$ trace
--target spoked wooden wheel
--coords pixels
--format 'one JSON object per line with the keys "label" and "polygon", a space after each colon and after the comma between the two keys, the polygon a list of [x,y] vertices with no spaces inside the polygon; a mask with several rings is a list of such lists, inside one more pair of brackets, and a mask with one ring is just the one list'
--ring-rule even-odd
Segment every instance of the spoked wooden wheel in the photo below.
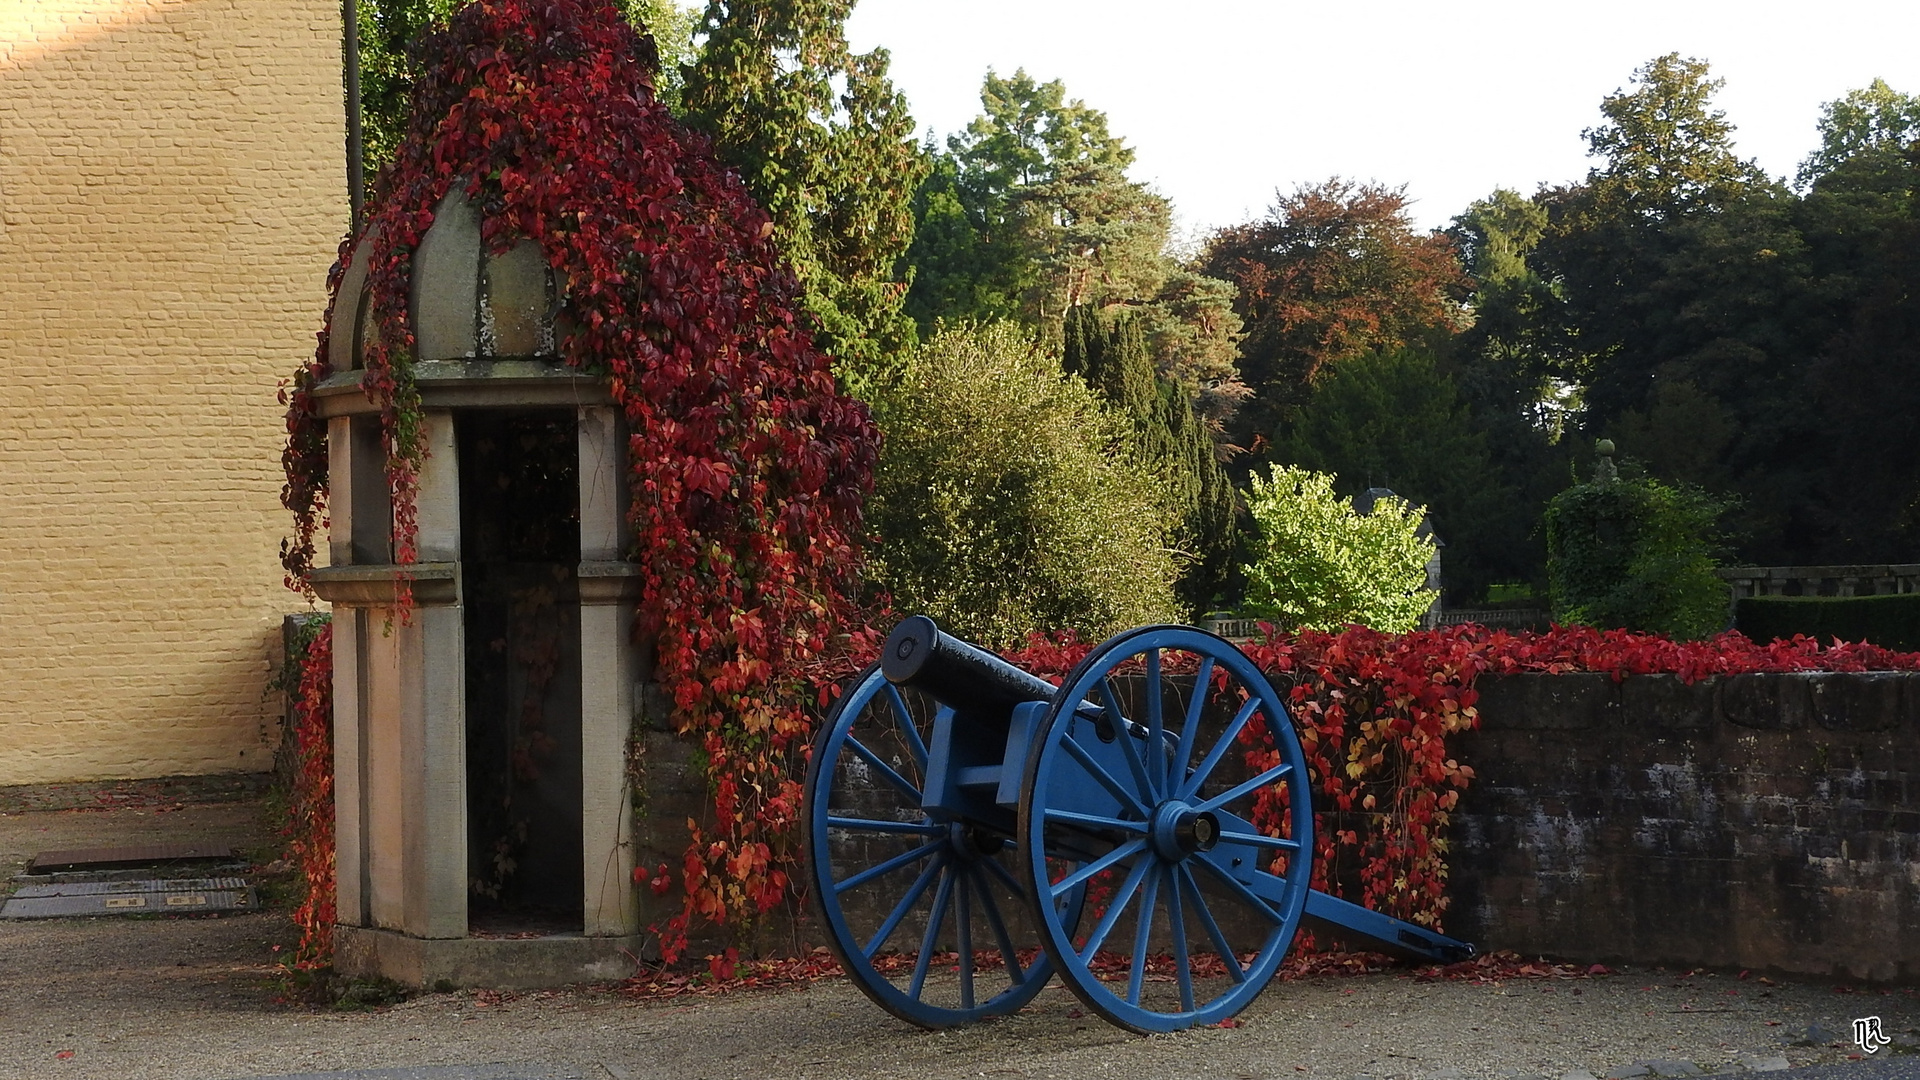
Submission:
{"label": "spoked wooden wheel", "polygon": [[[985,823],[940,820],[923,809],[922,796],[934,723],[950,719],[951,711],[918,691],[889,685],[876,664],[856,679],[832,711],[814,742],[806,785],[811,892],[831,947],[852,981],[878,1005],[902,1019],[927,1028],[948,1027],[1018,1010],[1046,984],[1053,972],[1029,913],[1033,905],[1015,860],[1012,813],[998,831]],[[1083,890],[1064,890],[1048,906],[1062,925],[1076,925]]]}
{"label": "spoked wooden wheel", "polygon": [[[1063,980],[1088,1006],[1114,1023],[1141,1032],[1169,1031],[1226,1019],[1244,1008],[1263,989],[1289,947],[1302,915],[1311,877],[1312,821],[1305,758],[1281,698],[1245,655],[1223,640],[1190,627],[1152,626],[1121,633],[1094,650],[1067,678],[1029,748],[1018,825],[1023,876],[1033,883],[1031,911]],[[1087,925],[1056,917],[1056,899],[1082,887],[1088,890]],[[1267,836],[1251,824],[1257,803],[1281,820],[1280,836]]]}

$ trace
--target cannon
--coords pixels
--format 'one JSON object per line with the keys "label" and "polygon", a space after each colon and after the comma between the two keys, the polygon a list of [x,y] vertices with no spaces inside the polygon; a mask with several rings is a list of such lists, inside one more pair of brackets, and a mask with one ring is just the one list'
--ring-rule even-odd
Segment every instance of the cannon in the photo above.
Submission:
{"label": "cannon", "polygon": [[1091,651],[1058,687],[915,616],[902,621],[885,641],[881,658],[847,685],[813,743],[804,795],[811,891],[829,946],[853,982],[881,1008],[920,1027],[948,1027],[1019,1010],[1057,976],[1087,1007],[1116,1025],[1140,1032],[1165,1032],[1232,1018],[1265,988],[1303,924],[1366,948],[1442,964],[1472,957],[1474,946],[1312,889],[1313,821],[1306,761],[1283,699],[1246,655],[1226,640],[1187,625],[1146,626],[1119,633]]}

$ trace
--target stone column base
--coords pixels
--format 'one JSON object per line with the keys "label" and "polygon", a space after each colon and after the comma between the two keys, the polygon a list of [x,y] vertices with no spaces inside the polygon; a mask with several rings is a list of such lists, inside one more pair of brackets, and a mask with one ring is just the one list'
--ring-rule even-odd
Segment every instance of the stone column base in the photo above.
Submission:
{"label": "stone column base", "polygon": [[556,987],[580,983],[617,981],[632,975],[646,939],[643,935],[608,937],[561,935],[522,939],[465,938],[423,939],[387,930],[338,925],[334,929],[334,968],[345,977],[384,977],[412,987],[433,991],[467,988],[518,990]]}

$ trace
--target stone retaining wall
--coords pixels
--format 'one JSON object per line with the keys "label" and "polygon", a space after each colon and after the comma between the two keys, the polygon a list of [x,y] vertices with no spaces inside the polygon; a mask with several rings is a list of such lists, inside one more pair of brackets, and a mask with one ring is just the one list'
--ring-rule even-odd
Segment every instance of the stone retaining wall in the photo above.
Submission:
{"label": "stone retaining wall", "polygon": [[1489,947],[1602,961],[1724,966],[1878,980],[1920,979],[1920,674],[1746,674],[1687,685],[1673,676],[1529,675],[1481,679],[1481,729],[1462,738],[1458,757],[1479,774],[1455,816],[1449,929]]}

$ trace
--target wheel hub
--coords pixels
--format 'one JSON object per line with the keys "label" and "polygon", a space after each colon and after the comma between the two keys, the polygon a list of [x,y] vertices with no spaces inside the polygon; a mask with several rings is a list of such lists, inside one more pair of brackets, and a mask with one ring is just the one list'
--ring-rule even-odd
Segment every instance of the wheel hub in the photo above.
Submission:
{"label": "wheel hub", "polygon": [[1008,839],[972,823],[961,821],[949,823],[949,842],[953,850],[964,859],[971,861],[996,855],[1008,845]]}
{"label": "wheel hub", "polygon": [[1157,853],[1169,861],[1181,861],[1194,854],[1211,850],[1218,842],[1220,835],[1220,822],[1214,814],[1197,810],[1185,801],[1175,799],[1161,804],[1154,812],[1150,840]]}

